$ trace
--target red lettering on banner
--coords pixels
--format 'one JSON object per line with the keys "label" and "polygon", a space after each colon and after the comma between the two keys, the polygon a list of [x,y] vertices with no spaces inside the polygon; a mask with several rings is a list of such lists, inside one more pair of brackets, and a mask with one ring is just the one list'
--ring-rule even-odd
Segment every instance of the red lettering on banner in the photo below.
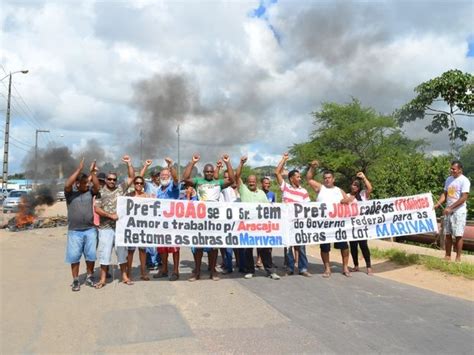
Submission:
{"label": "red lettering on banner", "polygon": [[338,204],[334,203],[333,206],[333,210],[329,212],[329,217],[332,218],[345,218],[350,217],[357,216],[359,212],[358,210],[357,203],[353,203],[349,205],[347,204]]}
{"label": "red lettering on banner", "polygon": [[206,205],[203,203],[198,203],[196,207],[195,204],[191,202],[186,203],[182,202],[170,202],[170,207],[169,211],[164,211],[163,216],[167,218],[171,217],[184,218],[206,218]]}

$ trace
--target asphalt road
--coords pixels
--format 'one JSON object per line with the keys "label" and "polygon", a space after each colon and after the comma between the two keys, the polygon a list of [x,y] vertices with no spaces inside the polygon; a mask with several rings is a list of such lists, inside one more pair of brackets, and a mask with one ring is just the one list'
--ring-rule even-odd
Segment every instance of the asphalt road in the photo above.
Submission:
{"label": "asphalt road", "polygon": [[[192,283],[187,281],[192,266],[190,250],[182,250],[181,279],[175,283],[164,280],[138,281],[129,286],[113,281],[99,291],[83,285],[80,292],[73,293],[69,286],[71,282],[69,266],[64,263],[65,228],[17,233],[0,232],[1,282],[1,353],[41,353],[113,352],[140,353],[145,352],[190,353],[341,353],[350,354],[385,353],[474,354],[474,303],[359,273],[347,278],[338,273],[340,267],[334,263],[332,279],[326,280],[317,275],[311,278],[296,276],[283,277],[280,281],[271,280],[260,274],[256,278],[245,280],[235,273],[217,282],[206,279]],[[320,274],[322,267],[312,259],[310,271]],[[281,251],[276,251],[276,264],[282,265]],[[138,269],[134,269],[135,279],[138,279]]]}

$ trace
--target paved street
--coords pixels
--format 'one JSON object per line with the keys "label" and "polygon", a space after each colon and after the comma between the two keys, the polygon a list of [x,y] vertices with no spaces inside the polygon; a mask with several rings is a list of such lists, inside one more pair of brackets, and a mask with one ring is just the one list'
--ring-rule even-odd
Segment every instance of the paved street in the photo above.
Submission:
{"label": "paved street", "polygon": [[[192,266],[190,250],[183,250],[181,269],[181,280],[173,283],[165,280],[137,281],[132,287],[112,281],[100,291],[84,286],[76,293],[70,292],[70,268],[64,263],[65,227],[16,233],[0,231],[1,259],[1,353],[58,352],[114,352],[285,353],[387,353],[472,354],[474,350],[474,303],[438,294],[377,277],[369,277],[362,273],[354,274],[352,278],[347,278],[338,273],[340,267],[335,264],[333,278],[326,280],[317,275],[309,279],[301,276],[292,276],[276,281],[263,277],[263,273],[251,280],[245,280],[236,273],[217,282],[208,280],[205,272],[203,280],[193,283],[187,281]],[[313,273],[321,273],[322,266],[311,259]],[[276,251],[276,264],[282,265],[282,251]],[[135,269],[135,280],[139,272]]]}

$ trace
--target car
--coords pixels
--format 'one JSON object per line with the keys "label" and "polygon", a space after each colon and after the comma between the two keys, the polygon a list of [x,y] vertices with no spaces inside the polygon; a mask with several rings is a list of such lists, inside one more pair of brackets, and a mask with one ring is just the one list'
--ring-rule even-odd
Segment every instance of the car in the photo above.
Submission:
{"label": "car", "polygon": [[27,195],[28,191],[29,190],[13,190],[9,192],[8,196],[4,199],[2,207],[3,207],[3,213],[12,212],[18,212],[18,208],[22,197]]}
{"label": "car", "polygon": [[7,188],[5,189],[1,189],[0,194],[0,200],[4,200],[13,189],[11,188]]}

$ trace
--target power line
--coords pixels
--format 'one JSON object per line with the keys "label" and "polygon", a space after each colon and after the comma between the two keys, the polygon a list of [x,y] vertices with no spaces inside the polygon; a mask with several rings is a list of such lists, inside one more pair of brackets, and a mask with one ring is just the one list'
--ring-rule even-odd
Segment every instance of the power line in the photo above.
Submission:
{"label": "power line", "polygon": [[[19,143],[31,148],[32,147],[34,146],[32,145],[31,145],[22,141],[21,140],[14,137],[10,134],[9,133],[9,138],[14,140]],[[1,128],[0,129],[1,132],[5,132],[5,130]]]}

